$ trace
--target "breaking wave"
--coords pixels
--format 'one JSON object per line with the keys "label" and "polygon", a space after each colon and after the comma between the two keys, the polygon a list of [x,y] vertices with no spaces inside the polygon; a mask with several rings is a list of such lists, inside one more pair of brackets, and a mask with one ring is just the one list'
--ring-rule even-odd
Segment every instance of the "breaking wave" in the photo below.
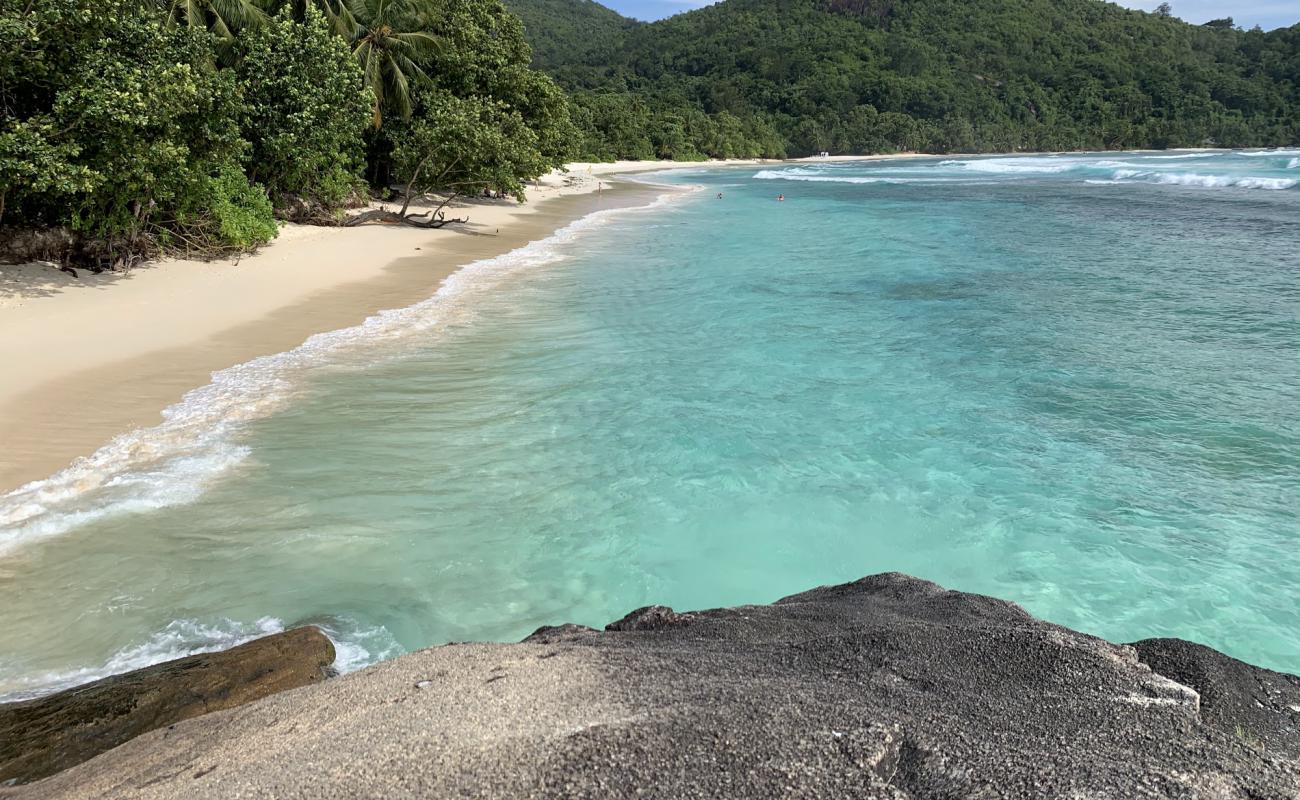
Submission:
{"label": "breaking wave", "polygon": [[[1154,156],[1132,153],[1109,158],[1098,156],[1028,156],[951,159],[886,167],[870,166],[853,171],[852,167],[764,169],[753,174],[753,179],[853,184],[962,184],[971,185],[1022,180],[1057,180],[1104,184],[1142,183],[1152,185],[1273,190],[1291,189],[1300,184],[1300,180],[1268,174],[1279,170],[1300,168],[1300,157],[1267,165],[1257,161],[1247,169],[1239,161],[1235,166],[1206,172],[1180,171],[1179,160],[1217,158],[1239,154],[1228,152],[1197,152]],[[1275,157],[1291,151],[1269,151],[1255,154]]]}
{"label": "breaking wave", "polygon": [[1013,158],[974,159],[970,160],[946,160],[937,164],[941,168],[954,168],[974,172],[994,174],[1060,174],[1087,164],[1077,160],[1052,157],[1017,157]]}
{"label": "breaking wave", "polygon": [[1237,154],[1246,157],[1277,157],[1300,156],[1300,149],[1275,149],[1273,150],[1243,151]]}
{"label": "breaking wave", "polygon": [[1163,155],[1148,155],[1143,157],[1154,160],[1178,160],[1208,158],[1213,158],[1225,155],[1223,152],[1190,152],[1188,153],[1183,153]]}
{"label": "breaking wave", "polygon": [[1147,170],[1116,170],[1110,182],[1119,183],[1138,182],[1165,185],[1187,186],[1206,188],[1230,188],[1276,190],[1290,189],[1300,184],[1300,180],[1249,176],[1213,175],[1190,173],[1161,173]]}
{"label": "breaking wave", "polygon": [[803,170],[762,170],[751,177],[758,180],[783,180],[803,182],[858,184],[900,184],[935,183],[970,183],[970,181],[956,178],[896,177],[834,176]]}

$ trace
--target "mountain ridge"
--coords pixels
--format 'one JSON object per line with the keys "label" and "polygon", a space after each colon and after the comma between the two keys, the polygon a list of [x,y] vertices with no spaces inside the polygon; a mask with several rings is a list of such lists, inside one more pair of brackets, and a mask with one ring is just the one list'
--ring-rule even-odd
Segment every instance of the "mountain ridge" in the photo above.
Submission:
{"label": "mountain ridge", "polygon": [[[562,29],[582,3],[563,0],[510,0],[508,7],[525,17],[526,36],[544,47],[536,62],[573,93],[590,153],[607,157],[804,155],[817,152],[868,153],[910,150],[986,152],[1160,148],[1214,145],[1232,147],[1294,144],[1300,137],[1300,24],[1269,32],[1194,25],[1097,0],[728,0],[651,23],[610,24],[578,41]],[[593,47],[593,37],[610,45]]]}

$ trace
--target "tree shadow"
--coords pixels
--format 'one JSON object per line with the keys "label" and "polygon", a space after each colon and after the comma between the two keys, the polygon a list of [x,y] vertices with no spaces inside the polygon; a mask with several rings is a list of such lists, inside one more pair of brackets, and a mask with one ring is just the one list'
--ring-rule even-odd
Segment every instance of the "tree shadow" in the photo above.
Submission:
{"label": "tree shadow", "polygon": [[85,269],[73,267],[71,272],[62,269],[54,262],[31,262],[18,264],[0,263],[0,307],[24,300],[58,295],[70,290],[103,289],[130,278],[134,271],[152,268],[154,261],[138,265],[129,270],[107,270],[97,273]]}

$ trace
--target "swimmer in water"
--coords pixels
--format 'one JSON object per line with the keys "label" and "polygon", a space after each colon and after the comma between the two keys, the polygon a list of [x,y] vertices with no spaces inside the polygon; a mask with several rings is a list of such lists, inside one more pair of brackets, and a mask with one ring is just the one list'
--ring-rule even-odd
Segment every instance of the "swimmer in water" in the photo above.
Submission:
{"label": "swimmer in water", "polygon": [[719,192],[717,195],[717,199],[722,199],[723,197],[723,193]]}
{"label": "swimmer in water", "polygon": [[779,194],[777,198],[778,201],[784,201],[784,199],[785,199],[783,194]]}

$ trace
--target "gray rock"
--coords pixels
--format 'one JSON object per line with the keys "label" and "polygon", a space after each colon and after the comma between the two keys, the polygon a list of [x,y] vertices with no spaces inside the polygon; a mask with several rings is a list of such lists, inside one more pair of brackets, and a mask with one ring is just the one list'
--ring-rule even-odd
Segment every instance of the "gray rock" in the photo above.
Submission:
{"label": "gray rock", "polygon": [[153,732],[80,766],[16,791],[18,797],[228,798],[567,797],[749,798],[1300,798],[1300,763],[1279,708],[1219,718],[1219,697],[1248,696],[1263,671],[1227,659],[1201,693],[1143,664],[1137,650],[1036,620],[1011,602],[955,592],[895,573],[791,596],[774,604],[678,614],[665,608],[642,609],[603,632],[575,626],[544,629],[518,645],[450,645],[415,653],[351,675]]}

